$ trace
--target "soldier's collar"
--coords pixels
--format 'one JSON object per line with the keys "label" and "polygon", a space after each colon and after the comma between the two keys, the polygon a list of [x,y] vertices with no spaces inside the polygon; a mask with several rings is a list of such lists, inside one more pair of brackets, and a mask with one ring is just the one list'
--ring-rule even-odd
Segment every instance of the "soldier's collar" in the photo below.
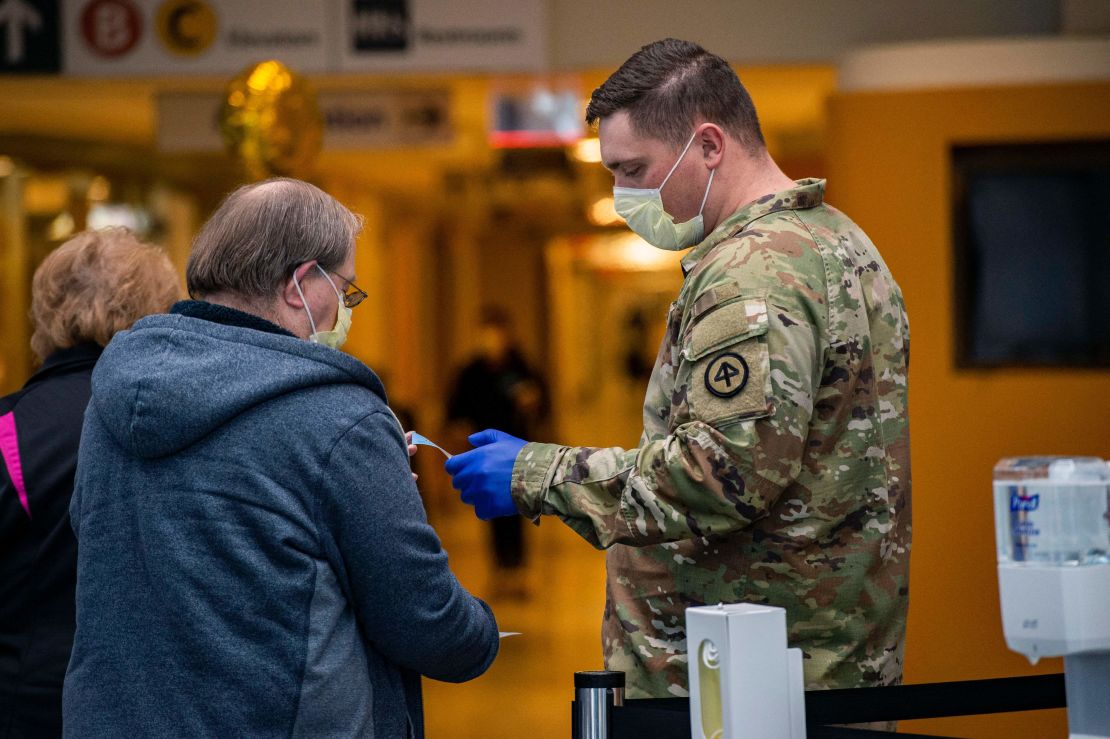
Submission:
{"label": "soldier's collar", "polygon": [[750,223],[771,213],[787,210],[812,208],[822,203],[825,187],[825,179],[810,178],[795,181],[796,187],[763,196],[743,206],[715,228],[708,236],[683,257],[681,263],[684,276],[688,274],[703,257],[722,241],[741,231]]}

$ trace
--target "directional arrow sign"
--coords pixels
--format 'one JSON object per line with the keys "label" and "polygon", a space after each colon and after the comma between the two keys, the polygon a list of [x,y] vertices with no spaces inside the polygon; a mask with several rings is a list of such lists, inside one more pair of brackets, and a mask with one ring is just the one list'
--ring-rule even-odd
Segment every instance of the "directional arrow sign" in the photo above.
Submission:
{"label": "directional arrow sign", "polygon": [[34,7],[22,0],[4,0],[0,5],[0,26],[6,26],[6,61],[11,64],[16,64],[22,61],[24,57],[24,34],[26,30],[39,31],[42,25],[42,17]]}
{"label": "directional arrow sign", "polygon": [[0,0],[0,44],[4,45],[0,59],[0,73],[11,72],[27,72],[31,73],[58,72],[60,68],[60,45],[57,0],[38,0],[33,4],[27,0]]}

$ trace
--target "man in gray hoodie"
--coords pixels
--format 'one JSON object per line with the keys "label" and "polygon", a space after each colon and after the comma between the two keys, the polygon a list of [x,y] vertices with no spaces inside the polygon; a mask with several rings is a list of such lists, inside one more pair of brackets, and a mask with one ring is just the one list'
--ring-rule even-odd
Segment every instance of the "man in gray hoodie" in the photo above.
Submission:
{"label": "man in gray hoodie", "polygon": [[452,574],[440,542],[428,523],[409,469],[403,432],[388,406],[380,380],[368,367],[339,350],[354,308],[366,295],[354,286],[354,244],[361,220],[332,198],[304,181],[277,179],[242,187],[227,198],[197,236],[186,273],[191,300],[176,304],[170,314],[147,317],[109,343],[94,372],[70,513],[78,541],[77,630],[63,695],[66,736],[338,736],[423,737],[420,675],[448,681],[467,681],[485,672],[498,652],[497,626],[488,606],[465,591]]}

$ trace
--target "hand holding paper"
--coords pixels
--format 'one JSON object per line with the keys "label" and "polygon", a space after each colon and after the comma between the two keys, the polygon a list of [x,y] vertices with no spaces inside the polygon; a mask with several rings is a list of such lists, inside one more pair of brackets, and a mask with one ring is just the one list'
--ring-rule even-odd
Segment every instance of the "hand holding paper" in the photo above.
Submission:
{"label": "hand holding paper", "polygon": [[497,430],[489,429],[469,436],[470,442],[475,445],[475,449],[454,456],[445,463],[445,470],[453,476],[452,484],[461,494],[462,501],[474,507],[478,517],[485,520],[503,516],[517,515],[518,511],[511,495],[511,477],[516,458],[526,441]]}

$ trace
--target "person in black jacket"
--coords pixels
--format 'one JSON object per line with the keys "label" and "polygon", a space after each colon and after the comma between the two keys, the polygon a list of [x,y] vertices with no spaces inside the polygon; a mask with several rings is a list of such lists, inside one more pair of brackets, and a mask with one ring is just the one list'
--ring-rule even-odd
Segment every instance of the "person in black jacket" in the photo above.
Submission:
{"label": "person in black jacket", "polygon": [[[447,403],[447,421],[455,426],[453,436],[464,436],[483,429],[496,428],[522,438],[533,438],[547,414],[547,390],[542,377],[526,360],[514,337],[508,313],[499,306],[487,305],[481,309],[478,354],[457,372]],[[525,563],[525,548],[522,517],[499,517],[490,521],[492,550],[499,573],[495,581],[495,592],[508,596],[526,596],[522,568]]]}
{"label": "person in black jacket", "polygon": [[32,349],[44,363],[21,390],[0,399],[0,738],[60,736],[62,727],[61,691],[74,637],[75,612],[76,542],[68,515],[84,413],[90,397],[90,376],[99,355],[112,336],[144,315],[167,310],[179,294],[179,281],[169,259],[160,249],[144,244],[126,229],[114,228],[80,233],[48,255],[34,275],[32,287]]}

